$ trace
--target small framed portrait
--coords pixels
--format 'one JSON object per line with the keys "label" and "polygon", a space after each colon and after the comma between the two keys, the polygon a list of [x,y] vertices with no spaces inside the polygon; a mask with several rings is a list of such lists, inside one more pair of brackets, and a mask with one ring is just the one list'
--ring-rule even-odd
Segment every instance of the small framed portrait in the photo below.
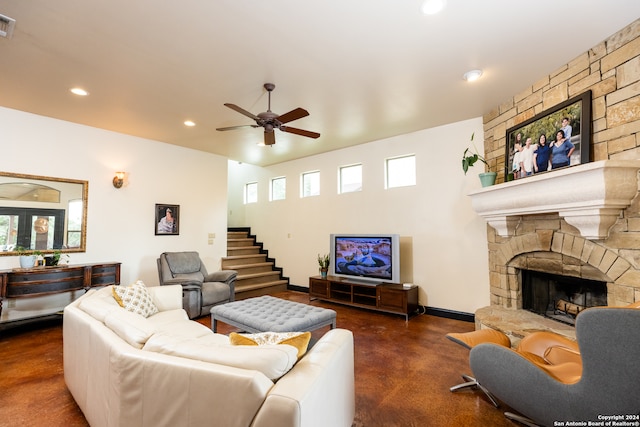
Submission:
{"label": "small framed portrait", "polygon": [[155,235],[179,235],[179,220],[180,216],[179,209],[179,205],[167,204],[155,204]]}

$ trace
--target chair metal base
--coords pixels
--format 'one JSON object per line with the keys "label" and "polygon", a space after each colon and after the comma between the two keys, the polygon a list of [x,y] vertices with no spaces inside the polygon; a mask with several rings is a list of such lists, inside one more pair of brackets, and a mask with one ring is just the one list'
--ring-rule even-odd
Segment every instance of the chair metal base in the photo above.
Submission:
{"label": "chair metal base", "polygon": [[450,390],[452,392],[456,392],[468,388],[479,388],[488,398],[495,407],[498,408],[499,404],[496,398],[484,387],[478,383],[476,379],[466,374],[462,374],[462,378],[467,382],[451,387]]}
{"label": "chair metal base", "polygon": [[504,414],[507,419],[518,422],[526,426],[531,427],[541,427],[537,424],[532,420],[523,416],[515,414],[511,412],[505,412]]}

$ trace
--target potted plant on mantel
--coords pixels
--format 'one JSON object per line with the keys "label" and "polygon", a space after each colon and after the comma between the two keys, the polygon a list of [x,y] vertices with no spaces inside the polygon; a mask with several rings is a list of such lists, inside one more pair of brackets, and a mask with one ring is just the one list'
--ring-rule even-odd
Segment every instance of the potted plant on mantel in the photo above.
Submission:
{"label": "potted plant on mantel", "polygon": [[326,254],[322,256],[319,253],[317,259],[318,260],[319,268],[322,278],[327,278],[328,268],[330,264],[330,255]]}
{"label": "potted plant on mantel", "polygon": [[52,254],[45,256],[45,265],[48,266],[56,266],[60,265],[61,262],[68,262],[69,256],[68,254],[63,254],[60,250],[56,249],[58,250],[54,250]]}
{"label": "potted plant on mantel", "polygon": [[17,246],[16,250],[19,256],[20,268],[30,268],[34,267],[36,259],[36,255],[35,255],[30,251],[21,246]]}
{"label": "potted plant on mantel", "polygon": [[[471,142],[473,146],[473,151],[471,151],[471,147],[466,148],[463,154],[462,163],[462,168],[466,176],[468,169],[474,165],[478,161],[480,161],[486,165],[490,170],[490,166],[484,158],[484,157],[479,154],[477,149],[473,143],[474,135],[476,133],[472,133],[471,138]],[[494,184],[497,176],[496,172],[488,171],[490,172],[483,172],[478,175],[480,179],[482,187],[486,187]]]}

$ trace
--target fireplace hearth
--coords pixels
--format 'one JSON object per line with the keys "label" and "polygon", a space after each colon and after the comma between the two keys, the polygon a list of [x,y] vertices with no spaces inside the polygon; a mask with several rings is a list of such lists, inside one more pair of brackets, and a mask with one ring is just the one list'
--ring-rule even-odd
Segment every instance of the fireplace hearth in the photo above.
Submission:
{"label": "fireplace hearth", "polygon": [[575,325],[575,318],[583,310],[590,307],[607,305],[607,287],[605,282],[598,281],[581,278],[551,274],[529,270],[522,270],[522,303],[523,309],[528,310],[540,315],[571,325]]}

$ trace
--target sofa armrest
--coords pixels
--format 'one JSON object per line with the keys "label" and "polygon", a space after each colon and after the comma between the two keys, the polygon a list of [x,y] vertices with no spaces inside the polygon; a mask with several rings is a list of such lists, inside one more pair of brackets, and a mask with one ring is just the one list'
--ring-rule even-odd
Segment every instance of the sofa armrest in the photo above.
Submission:
{"label": "sofa armrest", "polygon": [[196,280],[180,278],[176,278],[172,279],[168,279],[162,283],[163,286],[170,285],[200,285],[201,287],[202,282],[196,281]]}
{"label": "sofa armrest", "polygon": [[280,378],[270,391],[262,407],[254,420],[252,427],[271,427],[288,426],[295,427],[312,425],[316,426],[350,427],[355,416],[354,357],[353,335],[351,331],[340,329],[334,329],[327,332],[287,374]]}
{"label": "sofa armrest", "polygon": [[152,286],[146,287],[151,294],[154,302],[158,308],[159,311],[164,311],[183,308],[182,305],[182,286],[178,284],[179,285],[161,286]]}
{"label": "sofa armrest", "polygon": [[231,270],[221,270],[208,274],[205,280],[207,282],[223,282],[228,283],[235,280],[237,275],[237,271]]}
{"label": "sofa armrest", "polygon": [[225,283],[229,286],[230,290],[230,296],[229,300],[230,302],[235,300],[235,283],[237,275],[237,271],[231,270],[222,270],[212,273],[208,274],[205,280],[208,282],[220,282]]}

